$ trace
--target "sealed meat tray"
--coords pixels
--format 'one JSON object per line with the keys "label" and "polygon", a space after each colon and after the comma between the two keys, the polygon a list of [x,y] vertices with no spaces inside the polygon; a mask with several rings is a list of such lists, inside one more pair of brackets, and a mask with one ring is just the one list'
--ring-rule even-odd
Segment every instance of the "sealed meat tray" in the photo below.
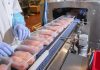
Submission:
{"label": "sealed meat tray", "polygon": [[37,34],[33,33],[32,33],[30,37],[31,40],[35,40],[34,39],[42,42],[44,46],[45,45],[48,46],[54,39],[52,36],[40,34],[38,32]]}
{"label": "sealed meat tray", "polygon": [[27,70],[28,67],[34,63],[36,59],[36,55],[34,55],[29,52],[27,52],[23,50],[16,50],[12,56],[11,55],[12,62],[12,66],[14,69],[21,70]]}

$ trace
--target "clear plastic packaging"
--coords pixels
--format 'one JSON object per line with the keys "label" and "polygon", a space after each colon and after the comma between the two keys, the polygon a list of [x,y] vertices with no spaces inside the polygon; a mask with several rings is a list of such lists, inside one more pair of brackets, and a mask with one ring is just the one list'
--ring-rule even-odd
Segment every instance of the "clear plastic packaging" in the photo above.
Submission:
{"label": "clear plastic packaging", "polygon": [[33,56],[31,53],[24,51],[17,51],[13,54],[12,58],[11,56],[13,62],[12,63],[12,67],[18,70],[28,70],[26,69],[30,66],[28,65],[32,65],[35,61],[36,58],[34,54]]}
{"label": "clear plastic packaging", "polygon": [[71,23],[74,19],[74,17],[67,17],[63,16],[62,15],[61,20],[65,20],[67,23]]}
{"label": "clear plastic packaging", "polygon": [[55,20],[54,20],[51,22],[45,25],[44,27],[53,26],[59,26],[65,28],[75,19],[72,17],[68,17],[62,16],[60,17]]}
{"label": "clear plastic packaging", "polygon": [[20,51],[25,51],[30,53],[34,55],[35,54],[39,52],[43,49],[42,47],[38,48],[40,47],[36,47],[27,45],[21,45],[15,50]]}
{"label": "clear plastic packaging", "polygon": [[[35,57],[33,57],[33,55],[31,53],[24,51],[17,51],[12,55],[18,57],[22,59],[30,65],[35,61]],[[34,58],[30,59],[32,57]]]}
{"label": "clear plastic packaging", "polygon": [[10,58],[2,57],[4,58],[0,58],[0,70],[11,70],[11,66],[12,60]]}
{"label": "clear plastic packaging", "polygon": [[54,38],[48,35],[40,35],[41,38],[43,38],[45,39],[43,40],[48,42],[45,42],[45,46],[46,44],[49,45],[54,39]]}
{"label": "clear plastic packaging", "polygon": [[44,45],[48,45],[52,42],[54,38],[48,35],[38,34],[32,34],[30,37],[31,40],[35,40],[33,39],[43,42]]}
{"label": "clear plastic packaging", "polygon": [[43,48],[43,42],[37,40],[33,40],[28,39],[24,40],[21,44],[22,45],[35,46],[33,47]]}
{"label": "clear plastic packaging", "polygon": [[46,26],[47,29],[54,31],[58,33],[62,32],[64,28],[60,26]]}
{"label": "clear plastic packaging", "polygon": [[28,67],[29,66],[27,62],[26,62],[22,59],[16,56],[13,56],[11,57],[13,61],[12,63],[12,67],[18,70],[26,70]]}
{"label": "clear plastic packaging", "polygon": [[48,35],[54,37],[55,37],[59,34],[56,32],[51,30],[44,28],[46,29],[42,29],[38,30],[39,33],[44,35]]}
{"label": "clear plastic packaging", "polygon": [[35,40],[33,39],[43,42],[44,45],[48,45],[49,44],[48,40],[47,40],[44,38],[42,37],[41,39],[40,35],[36,35],[38,36],[31,36],[30,39]]}
{"label": "clear plastic packaging", "polygon": [[58,22],[55,23],[60,24],[61,24],[62,27],[66,28],[73,20],[73,18],[61,17],[60,16],[60,21],[58,18]]}

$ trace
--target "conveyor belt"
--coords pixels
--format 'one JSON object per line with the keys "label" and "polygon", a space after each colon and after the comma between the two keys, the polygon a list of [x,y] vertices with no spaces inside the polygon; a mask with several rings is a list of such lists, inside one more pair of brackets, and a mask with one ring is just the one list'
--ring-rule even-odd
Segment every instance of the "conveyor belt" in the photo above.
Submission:
{"label": "conveyor belt", "polygon": [[69,52],[71,47],[73,38],[75,38],[75,35],[72,33],[69,39],[67,39],[63,46],[57,54],[49,65],[46,70],[60,70],[63,64],[65,59]]}
{"label": "conveyor belt", "polygon": [[[52,60],[57,53],[62,47],[65,42],[66,38],[67,40],[70,35],[75,29],[78,23],[74,21],[60,34],[59,37],[51,44],[53,45],[50,45],[46,52],[43,52],[45,53],[40,56],[45,55],[45,57],[41,63],[40,62],[40,66],[39,64],[37,68],[33,66],[36,66],[33,64],[29,70],[36,70],[34,69],[39,70],[44,70]],[[39,58],[40,58],[40,57],[39,56]]]}

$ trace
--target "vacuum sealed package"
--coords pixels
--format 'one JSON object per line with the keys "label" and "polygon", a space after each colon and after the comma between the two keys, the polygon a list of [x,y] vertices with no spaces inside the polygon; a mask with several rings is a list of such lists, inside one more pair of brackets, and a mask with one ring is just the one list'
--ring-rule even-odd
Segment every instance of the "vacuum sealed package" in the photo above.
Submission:
{"label": "vacuum sealed package", "polygon": [[52,25],[54,25],[62,27],[62,28],[66,28],[68,25],[68,23],[63,21],[64,20],[59,20],[54,22],[56,23]]}
{"label": "vacuum sealed package", "polygon": [[67,16],[69,17],[67,17],[63,16],[62,15],[61,20],[65,20],[66,22],[71,23],[73,20],[74,22],[74,16],[72,17]]}
{"label": "vacuum sealed package", "polygon": [[59,34],[54,31],[50,30],[49,30],[45,28],[46,29],[42,29],[38,30],[39,33],[44,35],[48,35],[54,37],[55,37]]}
{"label": "vacuum sealed package", "polygon": [[[46,44],[44,45],[49,45],[54,39],[54,38],[48,35],[44,35],[42,34],[39,36],[44,38],[44,41],[48,41],[44,43]],[[47,42],[48,42],[48,43],[47,44]]]}
{"label": "vacuum sealed package", "polygon": [[37,40],[33,40],[28,39],[24,40],[21,44],[22,45],[27,45],[37,47],[41,49],[43,48],[43,42]]}
{"label": "vacuum sealed package", "polygon": [[31,34],[30,39],[35,40],[33,39],[43,42],[43,45],[48,45],[52,42],[54,38],[52,36],[40,34],[39,33],[37,34],[33,34],[35,33]]}
{"label": "vacuum sealed package", "polygon": [[53,21],[49,24],[44,26],[62,26],[64,25],[58,22],[60,21]]}
{"label": "vacuum sealed package", "polygon": [[19,47],[15,50],[20,51],[25,51],[31,53],[33,55],[37,53],[39,53],[42,48],[37,47],[33,46],[25,45],[19,45]]}
{"label": "vacuum sealed package", "polygon": [[38,35],[31,35],[29,39],[34,40],[40,41],[44,44],[43,45],[49,44],[47,43],[49,42],[42,37],[40,37],[40,34],[36,34]]}
{"label": "vacuum sealed package", "polygon": [[[39,40],[40,38],[45,46],[46,44],[46,46],[50,44],[54,39],[54,37],[50,36],[50,35],[38,33],[38,35],[37,33],[35,37],[37,38],[37,36]],[[31,39],[34,39],[34,35],[35,34],[31,35]]]}
{"label": "vacuum sealed package", "polygon": [[47,29],[57,32],[58,34],[63,31],[64,28],[60,26],[46,26]]}
{"label": "vacuum sealed package", "polygon": [[20,70],[26,70],[28,67],[29,66],[28,63],[27,63],[22,59],[16,56],[13,56],[11,57],[13,61],[12,63],[12,67],[15,69]]}
{"label": "vacuum sealed package", "polygon": [[18,57],[22,59],[30,65],[35,61],[35,57],[32,57],[34,56],[30,53],[25,51],[17,51],[12,55]]}
{"label": "vacuum sealed package", "polygon": [[65,20],[60,20],[59,23],[61,23],[63,28],[66,28],[70,23]]}
{"label": "vacuum sealed package", "polygon": [[54,20],[46,25],[44,26],[59,26],[65,28],[75,19],[71,17],[60,16],[62,17],[60,17],[55,20]]}
{"label": "vacuum sealed package", "polygon": [[11,59],[6,57],[2,57],[1,59],[0,57],[0,70],[11,70],[11,66],[12,60]]}
{"label": "vacuum sealed package", "polygon": [[18,70],[28,70],[26,69],[30,66],[28,65],[32,65],[35,61],[35,56],[28,52],[24,51],[15,51],[15,53],[13,54],[11,58],[12,58],[12,67]]}

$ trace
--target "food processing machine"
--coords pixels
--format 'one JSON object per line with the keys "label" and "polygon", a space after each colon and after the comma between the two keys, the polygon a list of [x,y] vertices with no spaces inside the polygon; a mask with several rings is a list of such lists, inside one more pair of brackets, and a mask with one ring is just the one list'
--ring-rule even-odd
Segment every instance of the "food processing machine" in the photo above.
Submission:
{"label": "food processing machine", "polygon": [[[100,28],[100,23],[99,25],[100,19],[99,21],[100,15],[99,16],[100,8],[100,1],[98,0],[48,0],[48,22],[50,22],[57,18],[57,17],[68,14],[70,13],[70,14],[75,16],[75,18],[77,18],[81,20],[81,21],[80,25],[82,23],[86,23],[83,27],[81,31],[83,31],[80,33],[85,34],[87,34],[89,36],[89,40],[88,45],[89,45],[89,49],[99,49],[100,45],[99,46],[100,42],[100,32],[99,34]],[[72,22],[53,42],[50,46],[49,44],[49,48],[44,51],[37,60],[29,69],[30,70],[34,70],[32,69],[37,70],[70,70],[65,68],[63,68],[64,64],[67,64],[63,61],[65,61],[65,59],[70,51],[71,47],[73,42],[72,42],[75,37],[75,32],[76,34],[78,24],[77,22],[75,23]],[[85,18],[84,16],[83,19],[81,14],[80,17],[78,17],[80,9],[84,9],[88,10],[86,12]],[[43,6],[45,5],[41,4],[41,18],[43,14],[43,11],[42,11],[44,7]],[[86,65],[85,62],[84,64]],[[72,68],[74,67],[69,67]],[[56,17],[55,15],[56,13]],[[65,67],[67,67],[66,65]],[[77,68],[76,70],[78,70]],[[84,68],[83,70],[85,70]],[[58,15],[60,16],[57,16]]]}
{"label": "food processing machine", "polygon": [[[100,19],[99,21],[100,15],[99,16],[100,11],[100,7],[99,9],[100,5],[100,1],[98,0],[48,0],[48,22],[53,20],[54,19],[54,15],[52,14],[54,14],[54,10],[60,8],[65,8],[67,10],[74,8],[74,9],[78,9],[83,8],[88,10],[86,16],[86,20],[88,20],[84,22],[88,22],[87,23],[86,27],[85,25],[82,31],[84,33],[89,35],[89,47],[96,48],[94,49],[99,48],[100,38],[100,32],[99,34],[100,28]],[[43,9],[43,5],[41,3],[41,9],[42,9]],[[43,12],[42,10],[41,10],[41,17]],[[63,13],[62,15],[64,15]]]}

